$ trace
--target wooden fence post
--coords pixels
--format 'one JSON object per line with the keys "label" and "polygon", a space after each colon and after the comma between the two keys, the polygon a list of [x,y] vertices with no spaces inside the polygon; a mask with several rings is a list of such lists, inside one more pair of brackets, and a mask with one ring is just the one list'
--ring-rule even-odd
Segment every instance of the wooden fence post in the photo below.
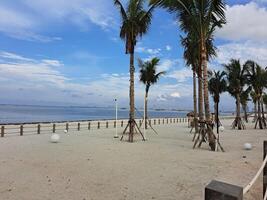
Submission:
{"label": "wooden fence post", "polygon": [[164,119],[162,120],[163,122],[164,125]]}
{"label": "wooden fence post", "polygon": [[167,119],[167,125],[168,123],[168,117]]}
{"label": "wooden fence post", "polygon": [[90,130],[90,122],[88,122],[88,130]]}
{"label": "wooden fence post", "polygon": [[143,121],[139,120],[139,126],[141,127],[142,122]]}
{"label": "wooden fence post", "polygon": [[42,125],[38,124],[37,129],[37,134],[40,134],[41,130],[41,126]]}
{"label": "wooden fence post", "polygon": [[66,123],[66,128],[67,132],[69,129],[69,125],[70,124]]}
{"label": "wooden fence post", "polygon": [[238,186],[225,183],[213,180],[205,187],[205,200],[243,200],[243,188]]}
{"label": "wooden fence post", "polygon": [[56,124],[53,124],[53,133],[57,132],[56,131]]}
{"label": "wooden fence post", "polygon": [[[267,186],[267,165],[265,165],[263,171],[263,196],[264,198],[265,194]],[[263,146],[263,158],[264,160],[267,153],[267,141],[264,141]]]}
{"label": "wooden fence post", "polygon": [[158,119],[158,124],[160,124],[160,119]]}
{"label": "wooden fence post", "polygon": [[20,125],[20,136],[23,136],[23,125]]}
{"label": "wooden fence post", "polygon": [[100,129],[100,122],[98,122],[98,124],[97,128]]}
{"label": "wooden fence post", "polygon": [[123,127],[123,121],[121,121],[121,127]]}
{"label": "wooden fence post", "polygon": [[154,119],[154,125],[156,125],[156,119]]}
{"label": "wooden fence post", "polygon": [[114,128],[116,128],[116,124],[117,125],[115,120],[114,123]]}
{"label": "wooden fence post", "polygon": [[4,137],[5,131],[5,127],[3,126],[1,126],[1,137]]}
{"label": "wooden fence post", "polygon": [[78,125],[77,130],[80,131],[80,123],[78,123]]}
{"label": "wooden fence post", "polygon": [[108,121],[106,121],[106,128],[108,128]]}

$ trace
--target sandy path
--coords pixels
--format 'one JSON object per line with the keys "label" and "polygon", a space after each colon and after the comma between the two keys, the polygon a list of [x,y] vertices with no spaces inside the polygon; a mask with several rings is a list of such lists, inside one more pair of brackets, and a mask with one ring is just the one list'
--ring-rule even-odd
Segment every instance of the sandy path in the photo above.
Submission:
{"label": "sandy path", "polygon": [[[63,199],[78,200],[99,200],[106,199],[117,200],[130,199],[146,200],[150,199],[179,200],[203,200],[204,190],[205,185],[213,179],[220,180],[239,185],[244,186],[249,182],[256,172],[262,162],[262,143],[267,134],[266,130],[254,130],[250,126],[244,131],[236,131],[230,130],[230,120],[223,121],[226,128],[222,136],[221,141],[226,151],[225,153],[208,151],[205,143],[202,149],[192,150],[192,137],[189,133],[186,123],[178,124],[159,125],[155,127],[160,135],[156,135],[149,131],[148,135],[149,141],[143,142],[138,138],[137,142],[131,144],[113,139],[114,129],[74,132],[67,135],[61,133],[61,143],[53,144],[49,142],[49,134],[0,138],[0,200],[59,200]],[[245,199],[261,199],[261,178],[247,195]],[[249,141],[254,147],[252,151],[242,151],[242,144]]]}

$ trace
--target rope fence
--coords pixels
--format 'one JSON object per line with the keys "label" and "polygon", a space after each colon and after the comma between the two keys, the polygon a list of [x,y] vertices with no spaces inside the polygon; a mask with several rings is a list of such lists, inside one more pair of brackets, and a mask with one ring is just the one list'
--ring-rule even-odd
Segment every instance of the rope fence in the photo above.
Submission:
{"label": "rope fence", "polygon": [[251,188],[262,173],[263,173],[263,200],[267,200],[267,155],[266,157],[267,151],[267,141],[263,141],[263,161],[259,169],[256,174],[250,182],[243,188],[239,186],[233,185],[227,183],[221,182],[214,180],[209,183],[205,188],[205,200],[215,200],[219,199],[228,200],[243,200],[243,198],[251,189]]}
{"label": "rope fence", "polygon": [[[71,122],[67,121],[65,122],[37,123],[25,124],[27,123],[19,124],[4,124],[0,125],[0,136],[2,137],[14,135],[20,135],[20,136],[32,134],[50,133],[54,133],[67,130],[68,131],[94,130],[107,129],[116,128],[116,126],[122,128],[126,126],[129,120],[102,120],[100,121],[81,121]],[[183,123],[187,123],[189,119],[187,118],[155,118],[147,120],[150,125],[162,125]],[[136,119],[137,124],[140,126],[142,125],[143,121],[142,119]]]}

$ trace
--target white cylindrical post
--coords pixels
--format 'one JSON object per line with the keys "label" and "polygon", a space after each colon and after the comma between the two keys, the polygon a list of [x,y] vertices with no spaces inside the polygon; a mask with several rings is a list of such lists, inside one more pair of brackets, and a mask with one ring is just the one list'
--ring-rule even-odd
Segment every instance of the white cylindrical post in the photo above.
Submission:
{"label": "white cylindrical post", "polygon": [[146,96],[145,94],[144,103],[144,118],[143,116],[144,120],[144,124],[143,122],[144,130],[144,135],[143,133],[144,136],[145,141],[146,139],[146,125],[145,127],[146,123],[146,111],[145,113],[146,109]]}
{"label": "white cylindrical post", "polygon": [[118,108],[117,99],[115,99],[115,114],[116,128],[115,126],[116,132],[114,138],[118,138],[118,128],[117,130],[118,122],[117,120],[118,116]]}

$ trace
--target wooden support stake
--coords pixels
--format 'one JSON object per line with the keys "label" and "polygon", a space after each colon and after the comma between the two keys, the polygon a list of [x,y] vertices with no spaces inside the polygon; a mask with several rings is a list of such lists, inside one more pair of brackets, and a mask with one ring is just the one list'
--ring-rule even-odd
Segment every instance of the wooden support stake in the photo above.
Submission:
{"label": "wooden support stake", "polygon": [[205,200],[243,200],[243,188],[238,186],[225,183],[213,180],[205,187]]}
{"label": "wooden support stake", "polygon": [[41,126],[42,125],[38,124],[37,129],[37,134],[40,134],[41,130]]}
{"label": "wooden support stake", "polygon": [[167,119],[167,125],[168,123],[168,117]]}
{"label": "wooden support stake", "polygon": [[66,128],[67,132],[69,129],[69,125],[70,124],[66,123]]}
{"label": "wooden support stake", "polygon": [[23,125],[20,125],[20,136],[23,136]]}
{"label": "wooden support stake", "polygon": [[77,130],[80,131],[80,123],[78,123],[78,125]]}
{"label": "wooden support stake", "polygon": [[108,128],[108,120],[106,123],[106,128]]}
{"label": "wooden support stake", "polygon": [[[265,165],[263,171],[263,196],[264,198],[265,194],[267,186],[267,165]],[[263,146],[263,159],[264,161],[266,154],[267,156],[267,141],[264,141]]]}
{"label": "wooden support stake", "polygon": [[123,121],[121,121],[121,127],[123,127]]}
{"label": "wooden support stake", "polygon": [[160,119],[158,119],[158,124],[160,124]]}
{"label": "wooden support stake", "polygon": [[53,133],[57,132],[56,131],[56,124],[53,124]]}
{"label": "wooden support stake", "polygon": [[154,118],[154,125],[156,125],[156,120]]}
{"label": "wooden support stake", "polygon": [[114,121],[114,128],[116,128],[116,121]]}
{"label": "wooden support stake", "polygon": [[98,122],[98,124],[97,128],[100,129],[100,122]]}
{"label": "wooden support stake", "polygon": [[90,130],[90,122],[88,122],[88,130]]}
{"label": "wooden support stake", "polygon": [[5,126],[1,126],[1,137],[4,137],[5,131]]}

